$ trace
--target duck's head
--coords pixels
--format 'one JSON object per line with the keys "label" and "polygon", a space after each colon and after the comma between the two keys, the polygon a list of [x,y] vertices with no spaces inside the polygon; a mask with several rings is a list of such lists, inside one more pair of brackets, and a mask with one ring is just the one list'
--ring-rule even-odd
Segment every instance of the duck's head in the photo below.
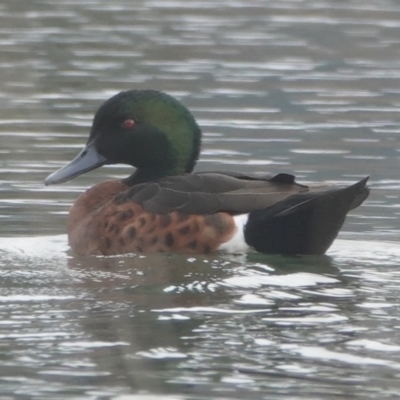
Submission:
{"label": "duck's head", "polygon": [[187,172],[191,172],[199,155],[201,132],[193,116],[179,101],[164,93],[151,90],[131,90],[117,94],[102,104],[95,115],[89,138],[85,148],[81,151],[73,161],[47,177],[44,184],[48,185],[65,182],[82,174],[106,164],[115,164],[120,163],[132,165],[137,168],[134,176],[137,183],[156,179],[166,176]]}

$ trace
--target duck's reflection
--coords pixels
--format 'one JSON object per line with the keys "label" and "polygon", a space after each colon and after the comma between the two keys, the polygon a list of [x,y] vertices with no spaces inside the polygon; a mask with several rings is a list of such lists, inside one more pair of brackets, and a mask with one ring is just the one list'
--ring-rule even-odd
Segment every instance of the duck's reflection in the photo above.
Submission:
{"label": "duck's reflection", "polygon": [[261,276],[282,275],[302,271],[323,274],[337,272],[336,268],[332,267],[329,257],[289,257],[257,255],[248,255],[209,257],[203,256],[191,257],[176,255],[155,254],[111,257],[81,257],[73,255],[69,259],[69,267],[77,272],[77,285],[84,288],[85,296],[80,323],[93,342],[100,345],[93,348],[92,357],[99,369],[110,371],[135,390],[147,390],[168,392],[167,383],[168,369],[175,368],[177,363],[190,363],[190,359],[199,359],[195,355],[204,336],[202,332],[210,330],[210,324],[217,316],[223,325],[234,323],[237,314],[244,312],[262,317],[269,313],[268,305],[262,304],[242,307],[239,298],[252,290],[244,287],[228,285],[231,278],[243,276],[247,279],[254,274],[255,283]]}

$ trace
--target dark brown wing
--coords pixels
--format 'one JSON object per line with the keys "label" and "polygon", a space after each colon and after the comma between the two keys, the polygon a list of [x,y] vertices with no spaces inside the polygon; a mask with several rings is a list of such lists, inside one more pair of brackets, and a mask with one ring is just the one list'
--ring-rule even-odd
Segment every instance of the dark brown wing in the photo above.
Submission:
{"label": "dark brown wing", "polygon": [[120,199],[142,204],[146,211],[157,213],[165,213],[173,211],[179,211],[190,214],[210,214],[220,211],[224,211],[234,214],[246,213],[268,207],[275,204],[296,193],[309,192],[309,187],[298,184],[294,181],[294,176],[286,174],[281,174],[271,177],[259,177],[240,174],[207,173],[185,174],[164,178],[156,182],[136,185],[122,195],[126,199]]}

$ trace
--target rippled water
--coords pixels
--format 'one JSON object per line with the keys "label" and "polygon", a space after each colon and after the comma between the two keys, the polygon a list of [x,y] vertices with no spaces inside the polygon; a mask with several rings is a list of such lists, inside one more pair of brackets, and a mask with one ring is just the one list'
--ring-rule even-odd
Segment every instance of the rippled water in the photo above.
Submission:
{"label": "rippled water", "polygon": [[[22,2],[4,0],[0,6],[0,134],[3,142],[0,151],[0,398],[75,399],[224,399],[399,398],[400,344],[398,303],[400,283],[400,220],[399,135],[398,110],[400,103],[400,5],[393,1],[248,0],[194,1],[55,0]],[[176,96],[193,111],[205,134],[199,170],[294,172],[301,181],[348,183],[370,174],[372,196],[347,219],[343,232],[325,257],[267,257],[262,255],[199,257],[139,255],[109,258],[80,258],[69,252],[65,234],[65,220],[69,207],[80,192],[101,179],[126,176],[131,171],[125,166],[104,167],[63,185],[45,188],[42,179],[74,156],[86,140],[93,113],[102,101],[123,88],[155,88]]]}

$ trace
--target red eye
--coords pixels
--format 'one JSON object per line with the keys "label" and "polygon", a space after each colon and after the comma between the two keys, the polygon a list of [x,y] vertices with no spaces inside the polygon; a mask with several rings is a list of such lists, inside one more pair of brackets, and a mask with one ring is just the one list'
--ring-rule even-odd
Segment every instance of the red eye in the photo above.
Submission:
{"label": "red eye", "polygon": [[129,118],[125,120],[122,124],[123,127],[128,129],[133,127],[135,125],[135,121],[133,119],[129,119]]}

